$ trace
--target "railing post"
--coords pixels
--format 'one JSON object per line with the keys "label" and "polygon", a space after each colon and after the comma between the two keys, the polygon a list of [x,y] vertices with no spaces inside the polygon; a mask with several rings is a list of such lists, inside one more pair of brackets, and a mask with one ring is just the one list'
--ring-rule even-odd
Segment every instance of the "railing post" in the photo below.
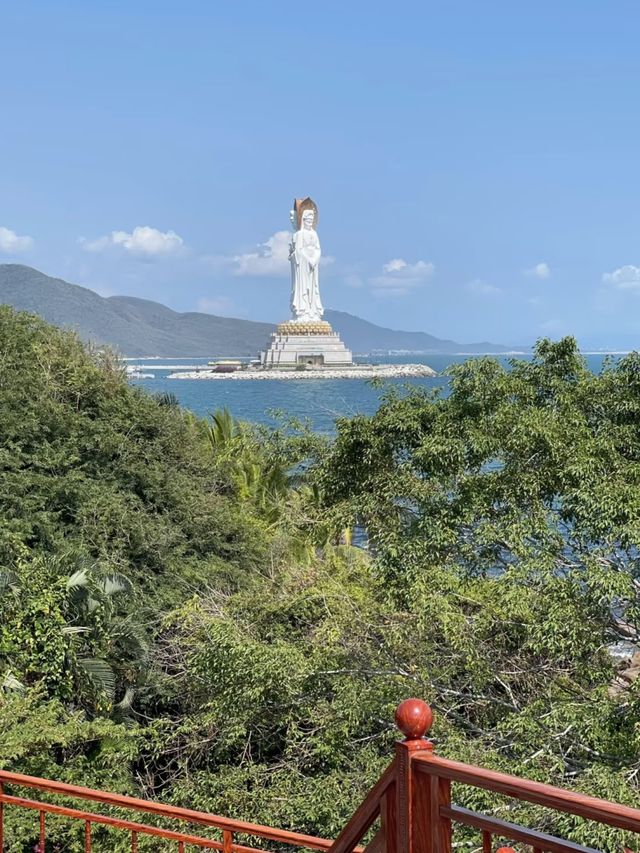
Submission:
{"label": "railing post", "polygon": [[451,853],[451,825],[448,819],[441,817],[440,807],[450,805],[450,786],[449,781],[438,777],[415,772],[411,761],[417,752],[431,752],[434,746],[425,737],[433,721],[433,714],[429,706],[420,699],[409,699],[399,705],[396,711],[396,724],[406,739],[396,743],[396,795],[397,853]]}
{"label": "railing post", "polygon": [[233,833],[228,830],[223,830],[223,853],[232,853],[233,849]]}

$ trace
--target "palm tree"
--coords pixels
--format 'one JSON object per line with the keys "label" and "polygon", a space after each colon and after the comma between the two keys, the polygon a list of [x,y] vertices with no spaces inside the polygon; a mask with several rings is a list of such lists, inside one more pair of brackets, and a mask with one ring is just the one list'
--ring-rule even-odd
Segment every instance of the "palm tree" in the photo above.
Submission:
{"label": "palm tree", "polygon": [[67,594],[66,605],[67,625],[62,629],[65,634],[77,637],[76,661],[80,669],[97,691],[103,693],[112,706],[118,692],[122,692],[122,698],[114,707],[123,710],[130,708],[136,686],[148,664],[148,644],[144,629],[135,619],[132,601],[134,591],[130,580],[121,574],[102,574],[96,564],[84,564],[67,577],[65,587]]}
{"label": "palm tree", "polygon": [[235,420],[227,408],[223,408],[210,415],[212,422],[208,430],[208,439],[213,449],[217,451],[221,451],[228,450],[233,444],[242,434],[242,430],[240,426]]}
{"label": "palm tree", "polygon": [[154,396],[159,406],[163,407],[176,409],[180,408],[180,402],[177,396],[171,392],[164,391],[162,392],[157,392]]}

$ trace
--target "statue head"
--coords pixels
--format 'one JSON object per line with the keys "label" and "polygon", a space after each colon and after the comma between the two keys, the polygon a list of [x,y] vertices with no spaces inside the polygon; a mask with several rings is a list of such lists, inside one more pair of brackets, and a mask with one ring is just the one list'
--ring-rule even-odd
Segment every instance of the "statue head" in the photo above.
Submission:
{"label": "statue head", "polygon": [[293,225],[294,231],[304,228],[313,229],[317,228],[318,218],[318,212],[316,204],[310,197],[302,199],[298,198],[294,199],[294,220]]}

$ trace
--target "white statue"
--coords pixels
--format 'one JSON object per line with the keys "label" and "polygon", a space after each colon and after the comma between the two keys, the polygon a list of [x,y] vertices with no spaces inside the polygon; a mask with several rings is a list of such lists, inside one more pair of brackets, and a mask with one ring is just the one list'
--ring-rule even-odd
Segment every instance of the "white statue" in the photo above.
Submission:
{"label": "white statue", "polygon": [[291,219],[294,230],[291,243],[289,256],[292,273],[292,291],[291,306],[294,322],[316,322],[322,320],[323,308],[320,298],[318,269],[321,255],[320,243],[314,227],[316,220],[316,206],[309,198],[301,202],[296,201],[296,208],[291,213]]}

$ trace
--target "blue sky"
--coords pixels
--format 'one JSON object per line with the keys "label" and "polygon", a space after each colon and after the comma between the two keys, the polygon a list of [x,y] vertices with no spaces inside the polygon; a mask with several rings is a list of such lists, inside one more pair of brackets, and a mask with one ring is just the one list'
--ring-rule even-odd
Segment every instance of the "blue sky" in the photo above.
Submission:
{"label": "blue sky", "polygon": [[577,334],[584,347],[639,347],[640,336],[640,5],[634,0],[451,0],[447,2],[219,2],[215,0],[78,2],[24,0],[3,4],[0,49],[2,88],[0,140],[0,262],[27,263],[105,294],[125,293],[156,299],[173,307],[276,321],[288,316],[289,280],[285,255],[288,214],[294,195],[311,195],[320,206],[319,234],[326,258],[320,281],[324,304],[392,327],[427,331],[462,341],[486,339],[509,344],[528,343],[543,335]]}

